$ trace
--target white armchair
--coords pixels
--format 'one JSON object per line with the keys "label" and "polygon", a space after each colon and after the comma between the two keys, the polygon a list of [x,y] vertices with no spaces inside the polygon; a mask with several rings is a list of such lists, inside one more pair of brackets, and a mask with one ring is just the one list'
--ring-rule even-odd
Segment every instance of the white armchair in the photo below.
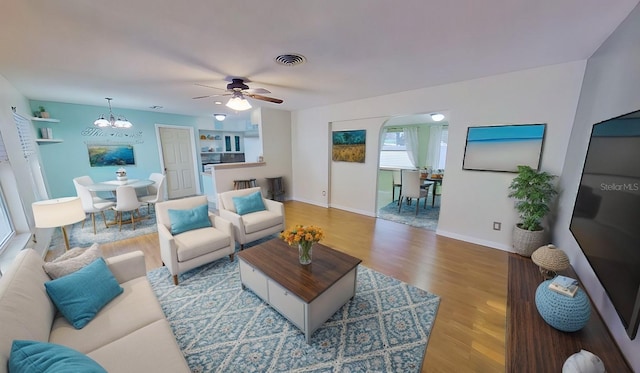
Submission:
{"label": "white armchair", "polygon": [[161,258],[173,277],[174,284],[178,285],[178,278],[179,274],[229,255],[231,262],[234,258],[235,246],[233,227],[230,222],[208,212],[208,217],[212,227],[206,227],[193,229],[177,234],[172,234],[172,223],[170,219],[169,209],[176,210],[189,210],[204,205],[209,205],[206,196],[197,196],[156,203],[156,214]]}
{"label": "white armchair", "polygon": [[232,197],[245,197],[256,192],[262,192],[260,187],[243,189],[224,192],[218,194],[218,210],[221,217],[231,222],[234,228],[235,239],[240,245],[241,251],[245,244],[270,235],[284,231],[285,227],[284,205],[280,202],[262,198],[265,210],[253,212],[242,215],[239,215]]}

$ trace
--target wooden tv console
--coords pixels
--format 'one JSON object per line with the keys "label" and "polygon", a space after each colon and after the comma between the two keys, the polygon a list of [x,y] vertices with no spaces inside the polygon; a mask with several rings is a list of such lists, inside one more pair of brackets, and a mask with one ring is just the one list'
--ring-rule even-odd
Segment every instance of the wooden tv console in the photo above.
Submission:
{"label": "wooden tv console", "polygon": [[[568,333],[557,330],[546,323],[538,313],[535,303],[535,292],[538,286],[543,280],[538,268],[530,259],[510,253],[509,262],[507,311],[506,372],[561,372],[563,364],[568,357],[582,349],[592,352],[603,360],[607,372],[632,372],[632,371],[593,304],[590,320],[584,328],[576,332]],[[571,268],[560,273],[569,277],[578,278],[573,269]]]}

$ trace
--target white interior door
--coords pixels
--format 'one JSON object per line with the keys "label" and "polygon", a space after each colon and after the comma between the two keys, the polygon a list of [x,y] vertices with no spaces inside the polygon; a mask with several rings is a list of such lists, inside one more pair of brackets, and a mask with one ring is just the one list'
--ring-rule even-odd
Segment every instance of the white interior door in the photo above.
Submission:
{"label": "white interior door", "polygon": [[159,141],[162,158],[162,162],[166,176],[167,192],[169,199],[172,199],[195,195],[199,193],[199,184],[196,179],[197,172],[194,148],[195,147],[194,140],[193,129],[190,127],[168,126],[158,125]]}

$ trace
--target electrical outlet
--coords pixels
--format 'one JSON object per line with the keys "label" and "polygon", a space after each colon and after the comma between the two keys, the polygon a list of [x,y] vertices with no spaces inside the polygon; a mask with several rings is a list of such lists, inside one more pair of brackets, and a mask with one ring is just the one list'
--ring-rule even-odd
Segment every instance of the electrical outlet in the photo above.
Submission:
{"label": "electrical outlet", "polygon": [[501,222],[493,222],[493,230],[500,231],[501,229]]}

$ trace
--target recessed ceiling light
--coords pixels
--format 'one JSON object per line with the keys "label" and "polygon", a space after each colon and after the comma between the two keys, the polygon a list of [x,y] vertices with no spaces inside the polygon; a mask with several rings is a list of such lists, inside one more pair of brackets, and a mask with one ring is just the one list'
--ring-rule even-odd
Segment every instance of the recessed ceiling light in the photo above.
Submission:
{"label": "recessed ceiling light", "polygon": [[224,121],[226,117],[226,114],[214,114],[214,118],[219,121]]}
{"label": "recessed ceiling light", "polygon": [[431,116],[432,120],[437,122],[441,121],[446,117],[442,114],[438,113],[432,113]]}
{"label": "recessed ceiling light", "polygon": [[222,103],[221,101],[215,101],[214,104],[219,105],[223,104]]}

